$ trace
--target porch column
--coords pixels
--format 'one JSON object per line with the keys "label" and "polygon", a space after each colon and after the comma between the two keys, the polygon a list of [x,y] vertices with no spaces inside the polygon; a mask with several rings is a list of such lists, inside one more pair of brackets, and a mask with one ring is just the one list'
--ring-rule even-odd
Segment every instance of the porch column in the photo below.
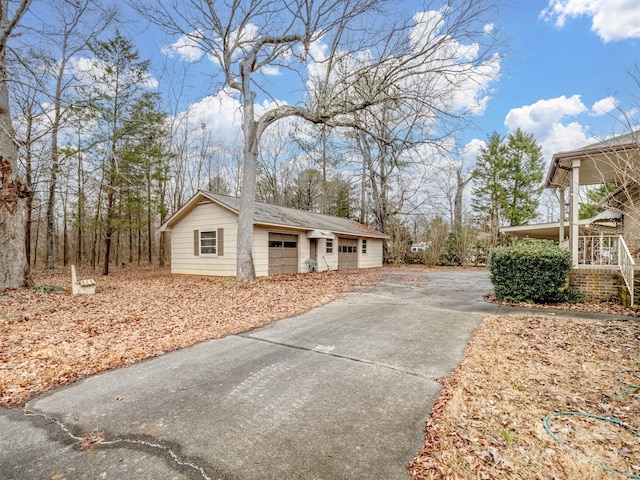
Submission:
{"label": "porch column", "polygon": [[559,217],[559,242],[561,245],[564,240],[564,236],[565,214],[565,188],[560,186],[559,191],[560,200]]}
{"label": "porch column", "polygon": [[570,196],[570,247],[572,255],[572,266],[577,268],[578,262],[578,239],[579,231],[578,227],[579,211],[579,174],[580,160],[573,160],[571,169]]}

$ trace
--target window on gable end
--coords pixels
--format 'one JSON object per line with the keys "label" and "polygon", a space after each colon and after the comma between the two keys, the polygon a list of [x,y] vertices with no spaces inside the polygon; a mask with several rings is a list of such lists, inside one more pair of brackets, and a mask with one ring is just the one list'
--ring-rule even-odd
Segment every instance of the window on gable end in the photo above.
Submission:
{"label": "window on gable end", "polygon": [[200,232],[200,255],[217,255],[217,231],[204,231]]}

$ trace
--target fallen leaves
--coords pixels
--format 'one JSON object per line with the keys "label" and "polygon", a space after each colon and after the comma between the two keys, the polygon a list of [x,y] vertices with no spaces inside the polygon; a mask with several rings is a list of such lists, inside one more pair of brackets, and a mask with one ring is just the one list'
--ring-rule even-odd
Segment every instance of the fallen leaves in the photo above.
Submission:
{"label": "fallen leaves", "polygon": [[[25,289],[0,293],[0,406],[15,406],[44,391],[99,372],[123,366],[206,340],[244,332],[282,318],[296,315],[338,298],[341,294],[378,281],[380,274],[370,271],[341,271],[267,277],[249,285],[227,278],[173,276],[165,269],[148,269],[117,269],[107,277],[99,277],[95,295],[71,295],[70,288],[61,293]],[[34,273],[35,284],[66,285],[70,283],[70,273],[61,270]],[[93,276],[88,271],[78,275]]]}
{"label": "fallen leaves", "polygon": [[[562,479],[587,478],[610,479],[621,478],[618,473],[605,470],[594,463],[637,475],[640,458],[640,439],[632,432],[640,430],[640,400],[635,382],[640,363],[636,333],[637,321],[605,322],[558,318],[495,316],[486,318],[467,347],[464,359],[451,377],[443,380],[444,388],[426,423],[424,447],[408,469],[414,479]],[[623,428],[618,424],[578,414],[555,415],[550,423],[553,433],[567,445],[557,442],[544,428],[542,419],[555,412],[590,412],[598,417],[615,418],[634,430]]]}

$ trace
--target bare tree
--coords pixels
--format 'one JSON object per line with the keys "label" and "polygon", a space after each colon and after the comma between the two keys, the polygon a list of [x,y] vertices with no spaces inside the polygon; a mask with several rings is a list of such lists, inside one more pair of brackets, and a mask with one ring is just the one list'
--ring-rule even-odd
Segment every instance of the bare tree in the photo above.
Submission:
{"label": "bare tree", "polygon": [[446,205],[441,205],[440,210],[445,210],[449,218],[449,223],[452,228],[457,229],[463,226],[464,200],[464,190],[469,183],[473,178],[471,170],[465,166],[463,162],[454,158],[447,158],[444,165],[440,165],[437,169],[433,181],[435,190],[445,197],[440,200]]}
{"label": "bare tree", "polygon": [[7,66],[7,43],[10,36],[31,4],[30,0],[11,1],[4,0],[0,2],[0,192],[0,259],[0,288],[18,288],[30,284],[29,265],[26,248],[25,234],[29,195],[28,189],[20,178],[18,170],[18,147],[15,138],[9,102]]}
{"label": "bare tree", "polygon": [[[313,123],[347,127],[365,128],[353,120],[353,114],[386,102],[392,86],[396,85],[395,95],[402,96],[404,90],[400,88],[426,68],[433,69],[435,63],[425,61],[435,56],[440,59],[438,81],[430,86],[438,91],[442,84],[458,84],[461,76],[470,72],[469,66],[448,68],[446,59],[452,56],[462,57],[459,51],[450,49],[451,33],[458,41],[486,33],[481,17],[488,4],[483,0],[467,0],[453,1],[439,11],[437,35],[410,38],[414,32],[409,24],[393,24],[385,0],[330,0],[319,2],[304,0],[237,0],[232,3],[212,0],[168,0],[160,1],[132,0],[138,11],[171,34],[181,36],[173,46],[177,48],[197,48],[214,60],[223,78],[221,83],[231,88],[239,96],[243,115],[244,152],[241,207],[238,221],[237,276],[238,280],[251,281],[256,278],[252,254],[258,148],[265,130],[271,125],[286,117],[297,116]],[[270,98],[264,74],[265,69],[286,69],[291,76],[299,79],[299,88],[304,90],[309,82],[315,85],[313,96],[308,102],[295,105],[279,104],[258,116],[255,107],[258,90]],[[351,86],[371,80],[373,87],[365,95],[353,96]]]}
{"label": "bare tree", "polygon": [[[81,0],[73,3],[63,0],[54,0],[50,5],[49,15],[37,29],[43,37],[42,43],[48,46],[47,52],[43,52],[43,60],[48,59],[49,66],[45,71],[50,75],[52,84],[45,90],[50,93],[52,109],[50,113],[51,130],[50,177],[47,201],[46,268],[54,268],[55,199],[57,184],[57,178],[60,168],[60,131],[63,126],[68,105],[73,101],[67,93],[73,84],[74,79],[70,72],[70,63],[75,56],[84,51],[88,51],[88,44],[108,28],[115,18],[115,11],[98,5],[95,0]],[[34,72],[35,75],[42,75],[42,72]]]}

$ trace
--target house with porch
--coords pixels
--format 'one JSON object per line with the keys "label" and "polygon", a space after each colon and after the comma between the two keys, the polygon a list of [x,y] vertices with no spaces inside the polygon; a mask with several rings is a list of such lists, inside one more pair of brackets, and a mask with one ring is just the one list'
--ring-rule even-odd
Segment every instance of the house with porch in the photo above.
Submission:
{"label": "house with porch", "polygon": [[[521,237],[554,239],[571,250],[572,261],[571,286],[596,299],[605,299],[621,295],[625,303],[634,304],[634,276],[637,254],[640,250],[640,208],[633,208],[640,203],[640,131],[618,136],[574,150],[557,153],[553,155],[544,187],[557,190],[559,198],[559,221],[555,223],[520,227],[507,227],[500,230],[504,233]],[[606,210],[590,220],[579,220],[580,191],[581,187],[614,183],[618,189],[605,198],[601,206]]]}

